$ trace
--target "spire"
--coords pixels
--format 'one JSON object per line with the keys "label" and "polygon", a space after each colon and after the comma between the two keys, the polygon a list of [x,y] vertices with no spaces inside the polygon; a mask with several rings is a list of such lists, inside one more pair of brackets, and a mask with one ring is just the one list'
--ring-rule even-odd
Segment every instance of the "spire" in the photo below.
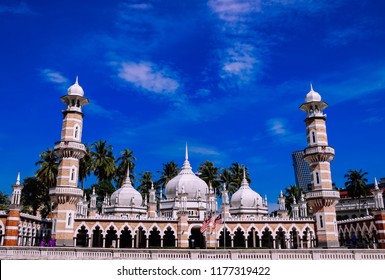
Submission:
{"label": "spire", "polygon": [[124,187],[129,187],[133,188],[132,184],[130,180],[130,174],[129,165],[128,163],[126,176],[124,182],[121,187],[123,188]]}
{"label": "spire", "polygon": [[151,190],[154,190],[154,184],[152,180],[151,183]]}
{"label": "spire", "polygon": [[223,190],[226,191],[227,190],[226,187],[226,183],[223,183]]}
{"label": "spire", "polygon": [[312,85],[312,83],[310,83],[310,91],[314,91]]}
{"label": "spire", "polygon": [[17,177],[16,181],[16,185],[20,185],[20,173],[19,171]]}
{"label": "spire", "polygon": [[183,163],[182,170],[187,170],[185,169],[192,170],[191,166],[188,159],[188,146],[186,142],[185,158],[184,165]]}
{"label": "spire", "polygon": [[75,84],[79,84],[78,81],[78,74],[76,77]]}
{"label": "spire", "polygon": [[95,188],[93,188],[93,190],[92,195],[95,195]]}
{"label": "spire", "polygon": [[283,197],[283,193],[281,189],[280,193],[280,197]]}
{"label": "spire", "polygon": [[250,187],[246,178],[246,176],[245,167],[243,170],[243,178],[241,183],[241,187],[247,188],[251,188]]}
{"label": "spire", "polygon": [[374,179],[374,186],[377,191],[379,188],[378,183],[376,177]]}

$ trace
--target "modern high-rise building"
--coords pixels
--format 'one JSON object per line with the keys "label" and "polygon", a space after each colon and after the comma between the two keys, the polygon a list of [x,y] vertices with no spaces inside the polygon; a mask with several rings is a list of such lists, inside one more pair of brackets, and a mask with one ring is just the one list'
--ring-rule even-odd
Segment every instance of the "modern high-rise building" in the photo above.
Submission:
{"label": "modern high-rise building", "polygon": [[296,186],[306,191],[308,190],[308,187],[311,182],[310,172],[310,168],[309,163],[306,162],[303,158],[304,153],[302,149],[301,151],[297,151],[292,153],[292,159],[293,163],[294,171]]}

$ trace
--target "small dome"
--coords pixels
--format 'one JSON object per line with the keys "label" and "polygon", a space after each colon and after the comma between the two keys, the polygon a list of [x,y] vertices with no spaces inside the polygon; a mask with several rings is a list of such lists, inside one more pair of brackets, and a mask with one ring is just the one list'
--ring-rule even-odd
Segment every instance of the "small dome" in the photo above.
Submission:
{"label": "small dome", "polygon": [[313,90],[313,88],[311,84],[311,89],[309,93],[307,94],[305,99],[305,103],[307,103],[315,101],[321,101],[321,97],[319,93]]}
{"label": "small dome", "polygon": [[195,199],[200,193],[200,197],[204,198],[206,193],[208,193],[208,187],[206,183],[201,179],[193,173],[192,169],[188,160],[187,145],[186,147],[186,158],[181,171],[179,174],[168,182],[165,188],[167,192],[165,192],[167,199],[174,199],[178,193],[187,193],[187,198]]}
{"label": "small dome", "polygon": [[231,207],[234,208],[247,207],[245,208],[252,207],[263,206],[263,200],[261,196],[258,193],[251,189],[246,179],[244,173],[244,177],[241,184],[241,187],[232,195],[231,200]]}
{"label": "small dome", "polygon": [[110,200],[112,205],[117,206],[134,206],[138,207],[142,206],[143,200],[143,199],[140,193],[135,189],[133,187],[130,180],[129,175],[129,170],[127,170],[127,174],[124,182],[120,189],[119,189],[112,194]]}
{"label": "small dome", "polygon": [[74,84],[68,88],[68,95],[74,95],[83,96],[84,94],[84,92],[82,88],[78,83],[78,77],[76,77],[76,80]]}

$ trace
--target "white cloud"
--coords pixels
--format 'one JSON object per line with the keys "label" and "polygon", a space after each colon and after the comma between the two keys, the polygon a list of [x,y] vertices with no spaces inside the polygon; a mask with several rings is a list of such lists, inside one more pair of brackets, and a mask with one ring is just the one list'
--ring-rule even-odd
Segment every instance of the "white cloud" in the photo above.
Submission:
{"label": "white cloud", "polygon": [[286,126],[286,121],[283,119],[275,118],[277,119],[271,119],[266,121],[266,123],[268,130],[272,135],[283,136],[287,134],[288,132]]}
{"label": "white cloud", "polygon": [[213,148],[201,147],[195,146],[191,146],[193,147],[189,147],[189,152],[202,155],[208,155],[217,156],[221,154]]}
{"label": "white cloud", "polygon": [[47,69],[42,69],[41,68],[40,73],[46,81],[60,85],[68,84],[68,79],[61,74],[60,72],[50,69],[46,68]]}
{"label": "white cloud", "polygon": [[261,7],[260,0],[250,1],[246,0],[242,1],[236,0],[209,0],[208,5],[212,10],[216,14],[217,14],[220,19],[229,22],[234,22],[243,21],[247,18],[244,16],[252,12],[259,12]]}
{"label": "white cloud", "polygon": [[29,15],[33,15],[34,13],[26,3],[22,2],[15,6],[0,5],[0,14],[3,13],[16,14]]}
{"label": "white cloud", "polygon": [[120,78],[130,83],[137,88],[146,90],[146,91],[163,94],[170,94],[175,93],[180,86],[179,82],[174,78],[176,74],[165,68],[162,68],[150,62],[126,62],[122,63],[118,75]]}

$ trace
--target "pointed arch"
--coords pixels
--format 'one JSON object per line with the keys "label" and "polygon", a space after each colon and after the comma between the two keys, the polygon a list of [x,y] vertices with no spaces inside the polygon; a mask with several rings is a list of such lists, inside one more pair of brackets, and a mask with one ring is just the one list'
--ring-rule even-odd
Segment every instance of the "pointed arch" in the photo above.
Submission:
{"label": "pointed arch", "polygon": [[116,225],[112,222],[110,222],[106,227],[104,230],[104,235],[107,234],[107,231],[110,230],[111,226],[117,233],[118,231],[118,229]]}
{"label": "pointed arch", "polygon": [[238,229],[239,229],[244,232],[244,235],[247,234],[246,231],[241,224],[237,223],[232,232],[230,233],[232,234],[236,234],[234,233],[238,231]]}
{"label": "pointed arch", "polygon": [[120,233],[126,229],[124,228],[126,228],[132,232],[133,232],[133,230],[131,226],[126,222],[120,227],[120,228],[118,232]]}
{"label": "pointed arch", "polygon": [[170,228],[172,232],[173,230],[176,236],[177,231],[176,230],[172,224],[168,223],[163,229],[162,231],[161,229],[161,237],[163,237],[165,233],[168,229],[169,228]]}
{"label": "pointed arch", "polygon": [[98,220],[91,228],[90,230],[92,231],[96,229],[96,227],[100,227],[99,228],[102,232],[103,233],[104,232],[104,228],[103,227],[99,222]]}
{"label": "pointed arch", "polygon": [[91,230],[87,224],[83,221],[82,222],[82,223],[78,225],[79,226],[75,229],[73,237],[76,237],[78,232],[78,230],[80,230],[83,225],[87,231],[88,229],[88,232],[91,232]]}

